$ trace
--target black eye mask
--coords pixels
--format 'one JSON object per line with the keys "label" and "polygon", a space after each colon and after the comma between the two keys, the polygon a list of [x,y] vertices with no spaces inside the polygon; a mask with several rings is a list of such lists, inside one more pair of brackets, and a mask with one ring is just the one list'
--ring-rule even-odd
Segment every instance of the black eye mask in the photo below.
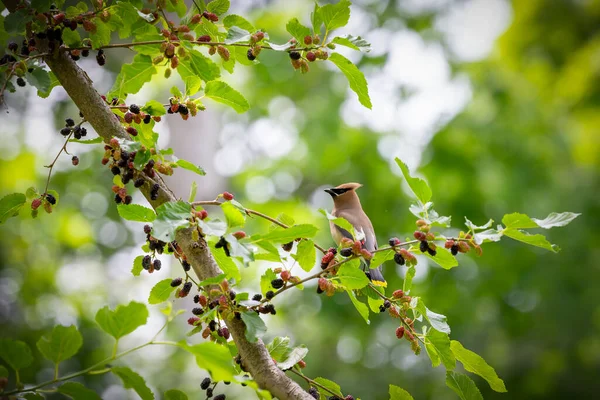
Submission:
{"label": "black eye mask", "polygon": [[348,191],[352,189],[344,188],[330,188],[332,189],[328,189],[327,192],[333,195],[337,196],[347,192]]}

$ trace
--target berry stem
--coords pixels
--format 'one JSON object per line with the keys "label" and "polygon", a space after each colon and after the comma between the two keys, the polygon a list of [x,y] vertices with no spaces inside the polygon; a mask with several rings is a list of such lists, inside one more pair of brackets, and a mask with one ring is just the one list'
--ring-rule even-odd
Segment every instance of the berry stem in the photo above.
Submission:
{"label": "berry stem", "polygon": [[[117,48],[127,48],[144,45],[154,45],[166,43],[181,43],[177,40],[154,40],[152,41],[145,41],[125,43],[110,44],[98,47],[93,50]],[[249,43],[236,43],[214,42],[190,42],[191,44],[203,46],[229,46],[246,47],[250,48],[254,46]],[[296,48],[285,50],[285,52],[289,52],[294,51],[298,52],[314,50],[318,49],[320,47],[310,46],[302,48]],[[68,47],[63,46],[62,49],[66,51],[77,50],[92,50],[92,47],[90,46]],[[267,45],[261,45],[261,49],[274,50],[273,48]],[[39,55],[33,56],[38,57]]]}
{"label": "berry stem", "polygon": [[[44,167],[49,168],[48,176],[46,182],[45,188],[43,194],[44,197],[47,193],[52,173],[53,168],[63,151],[67,154],[69,154],[66,149],[67,146],[75,130],[71,129],[71,131],[67,137],[64,143],[60,149],[58,153],[52,162],[52,163]],[[81,126],[85,120],[84,118],[77,126]]]}
{"label": "berry stem", "polygon": [[301,373],[292,368],[292,369],[287,370],[289,371],[304,379],[309,385],[310,386],[314,386],[322,389],[326,391],[334,396],[337,396],[336,393],[324,386],[315,381]]}

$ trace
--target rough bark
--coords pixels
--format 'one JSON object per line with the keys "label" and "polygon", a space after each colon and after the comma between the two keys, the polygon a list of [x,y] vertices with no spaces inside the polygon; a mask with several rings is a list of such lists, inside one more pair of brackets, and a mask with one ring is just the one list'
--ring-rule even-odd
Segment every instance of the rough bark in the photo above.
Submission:
{"label": "rough bark", "polygon": [[[98,134],[107,142],[113,137],[128,138],[127,134],[110,109],[93,86],[93,82],[81,68],[63,51],[44,59],[70,97]],[[280,399],[290,399],[313,400],[313,398],[274,364],[263,342],[250,343],[245,337],[245,325],[241,320],[234,320],[226,322],[244,363],[260,387],[267,390]],[[176,235],[176,239],[200,280],[215,276],[222,273],[214,259],[205,241],[201,238],[198,242],[193,241],[190,229],[180,229]],[[139,188],[154,208],[168,201],[176,200],[175,196],[159,177],[156,181],[146,178],[150,182]],[[158,200],[150,200],[150,189],[153,183],[158,183],[161,188]]]}

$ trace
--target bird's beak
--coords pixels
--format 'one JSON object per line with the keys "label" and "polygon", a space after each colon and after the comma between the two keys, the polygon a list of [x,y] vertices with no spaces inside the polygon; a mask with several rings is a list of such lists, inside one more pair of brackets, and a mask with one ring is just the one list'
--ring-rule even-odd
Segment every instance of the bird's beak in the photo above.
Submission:
{"label": "bird's beak", "polygon": [[336,197],[338,195],[332,190],[334,189],[325,189],[324,191],[331,195],[332,197]]}

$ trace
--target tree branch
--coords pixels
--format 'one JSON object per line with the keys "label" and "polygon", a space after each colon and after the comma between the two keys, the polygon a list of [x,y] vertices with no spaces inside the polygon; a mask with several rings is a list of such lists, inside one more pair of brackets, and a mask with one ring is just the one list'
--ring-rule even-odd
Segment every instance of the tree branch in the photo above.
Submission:
{"label": "tree branch", "polygon": [[[60,51],[53,55],[46,57],[45,61],[67,93],[97,133],[106,143],[113,137],[128,138],[127,134],[109,107],[94,88],[91,80],[85,72],[65,52]],[[251,344],[245,337],[245,326],[242,321],[234,319],[226,322],[236,344],[240,355],[251,374],[261,388],[266,389],[281,400],[313,400],[313,398],[276,366],[261,340]],[[177,232],[176,239],[194,270],[200,280],[216,276],[222,273],[211,254],[207,244],[202,238],[197,242],[192,240],[191,229],[182,229]],[[160,184],[159,197],[155,200],[150,199],[150,185],[143,185],[140,189],[151,205],[155,208],[168,201],[176,201],[175,197],[162,180],[157,178],[155,182],[149,178],[144,178],[150,182]]]}

